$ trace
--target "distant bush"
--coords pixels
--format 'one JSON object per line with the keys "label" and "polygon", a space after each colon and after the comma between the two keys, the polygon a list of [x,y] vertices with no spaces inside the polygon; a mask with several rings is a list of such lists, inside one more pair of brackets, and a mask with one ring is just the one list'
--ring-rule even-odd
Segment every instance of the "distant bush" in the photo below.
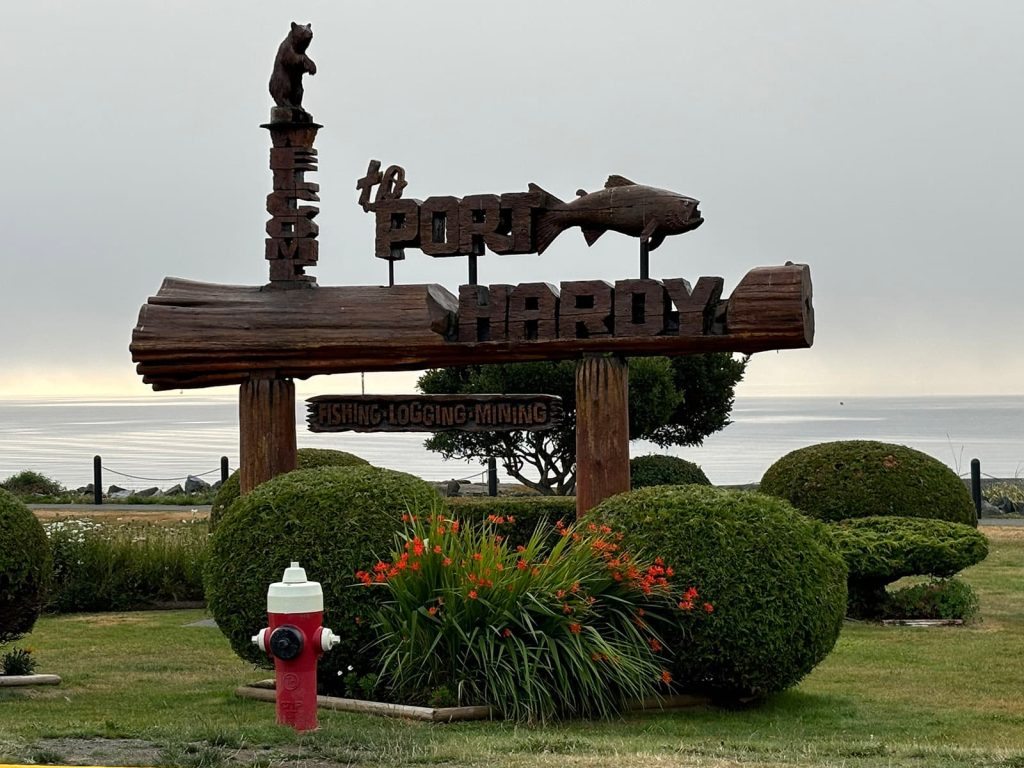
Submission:
{"label": "distant bush", "polygon": [[6,490],[0,490],[0,644],[14,641],[31,631],[40,612],[50,565],[49,547],[42,525],[24,503]]}
{"label": "distant bush", "polygon": [[[307,469],[324,466],[368,466],[369,462],[353,454],[337,450],[303,448],[297,450],[297,469]],[[218,490],[212,502],[210,514],[210,530],[215,529],[223,513],[240,496],[240,484],[239,471],[235,470],[225,481]]]}
{"label": "distant bush", "polygon": [[327,692],[346,693],[343,675],[351,664],[354,679],[377,672],[377,659],[365,649],[376,639],[370,623],[382,593],[353,588],[354,573],[376,559],[387,556],[407,509],[432,506],[440,498],[429,484],[408,474],[367,466],[306,468],[275,477],[239,499],[213,532],[206,580],[208,607],[237,654],[246,661],[268,668],[271,659],[251,643],[251,636],[266,623],[266,597],[269,584],[279,581],[285,569],[293,559],[305,567],[310,579],[322,583],[325,605],[324,623],[342,637],[341,644],[323,657],[318,666],[320,683]]}
{"label": "distant bush", "polygon": [[989,551],[986,536],[971,526],[937,520],[901,517],[868,517],[843,521],[833,526],[834,539],[847,564],[849,572],[849,615],[860,618],[881,618],[889,608],[891,597],[885,586],[907,576],[924,575],[936,577],[948,577],[984,559]]}
{"label": "distant bush", "polygon": [[33,496],[44,496],[57,495],[65,492],[64,487],[59,483],[35,471],[25,470],[10,477],[0,483],[0,488],[20,497]]}
{"label": "distant bush", "polygon": [[623,544],[631,550],[660,553],[677,571],[673,583],[683,587],[691,583],[700,585],[701,598],[715,606],[712,615],[685,637],[667,636],[669,646],[684,648],[673,659],[674,678],[685,688],[707,691],[723,699],[758,697],[786,689],[799,681],[832,650],[838,636],[846,608],[846,566],[831,546],[828,526],[798,513],[787,502],[761,494],[730,491],[702,485],[648,487],[606,499],[586,517],[625,533]]}
{"label": "distant bush", "polygon": [[876,618],[887,619],[956,619],[969,621],[977,615],[979,608],[979,599],[969,584],[956,578],[930,580],[928,582],[890,591]]}
{"label": "distant bush", "polygon": [[712,485],[699,465],[675,456],[651,454],[630,459],[630,472],[632,489],[661,485],[672,485],[691,484]]}
{"label": "distant bush", "polygon": [[764,473],[759,491],[787,500],[804,513],[827,521],[883,515],[930,518],[972,525],[976,524],[975,512],[967,487],[953,471],[937,460],[921,452],[899,445],[860,440],[823,443],[796,450],[779,459]]}
{"label": "distant bush", "polygon": [[511,546],[524,545],[529,541],[540,524],[546,522],[552,537],[556,535],[552,526],[556,523],[570,524],[576,520],[576,503],[574,497],[556,496],[525,496],[521,497],[446,497],[444,501],[448,516],[476,524],[493,523]]}
{"label": "distant bush", "polygon": [[47,610],[59,613],[97,611],[141,610],[185,602],[198,602],[204,599],[202,576],[208,547],[207,526],[201,520],[173,525],[138,524],[106,525],[87,520],[56,520],[45,525],[53,557],[53,573],[48,593]]}

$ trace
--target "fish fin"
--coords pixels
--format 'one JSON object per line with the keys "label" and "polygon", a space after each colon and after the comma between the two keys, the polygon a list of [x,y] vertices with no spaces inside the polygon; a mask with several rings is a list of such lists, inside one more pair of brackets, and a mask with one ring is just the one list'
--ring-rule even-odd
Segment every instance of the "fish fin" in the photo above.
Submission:
{"label": "fish fin", "polygon": [[582,231],[588,246],[591,246],[608,230],[604,229],[583,229]]}
{"label": "fish fin", "polygon": [[605,189],[609,189],[614,187],[629,186],[635,186],[636,183],[620,175],[613,174],[608,177],[605,185]]}
{"label": "fish fin", "polygon": [[536,184],[532,182],[528,184],[528,191],[543,195],[546,199],[546,206],[549,208],[564,205],[564,201],[561,200],[548,192]]}
{"label": "fish fin", "polygon": [[534,232],[534,244],[538,254],[542,254],[554,240],[566,227],[556,215],[552,211],[547,211],[539,216],[537,219]]}
{"label": "fish fin", "polygon": [[579,188],[581,189],[577,189],[576,194],[578,197],[582,197],[588,194],[585,189]]}
{"label": "fish fin", "polygon": [[651,219],[645,226],[640,235],[640,239],[646,241],[650,241],[653,236],[654,236],[659,224],[658,219]]}
{"label": "fish fin", "polygon": [[661,245],[665,238],[665,234],[660,232],[652,236],[649,243],[648,250],[651,251],[655,250],[657,247]]}

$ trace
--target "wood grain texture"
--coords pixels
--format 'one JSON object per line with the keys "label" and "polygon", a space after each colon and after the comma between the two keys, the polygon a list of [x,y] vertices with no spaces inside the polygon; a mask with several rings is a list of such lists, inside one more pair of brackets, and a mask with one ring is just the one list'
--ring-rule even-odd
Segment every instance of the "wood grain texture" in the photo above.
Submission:
{"label": "wood grain texture", "polygon": [[[521,295],[515,317],[526,332],[526,320],[537,321],[536,339],[503,338],[504,297],[520,288],[499,287],[505,293],[486,309],[491,329],[488,340],[477,340],[474,322],[460,326],[458,299],[440,285],[312,287],[306,290],[269,291],[270,286],[237,286],[208,284],[169,278],[141,309],[130,347],[139,374],[156,389],[180,389],[242,383],[254,376],[304,378],[315,375],[359,371],[413,370],[453,365],[578,358],[588,353],[608,352],[629,355],[672,355],[722,351],[749,353],[767,350],[810,347],[813,337],[810,273],[805,265],[757,268],[744,277],[727,301],[713,301],[700,314],[702,328],[693,323],[652,336],[609,335],[587,338],[558,336],[558,316],[542,315],[539,305],[553,294],[548,288],[532,296]],[[527,298],[537,298],[539,308],[527,310]],[[715,322],[703,328],[706,313],[714,314]]]}
{"label": "wood grain texture", "polygon": [[630,490],[628,408],[628,364],[622,357],[585,357],[578,363],[576,371],[576,517],[581,517],[604,499]]}
{"label": "wood grain texture", "polygon": [[240,468],[239,468],[241,494],[247,493],[258,485],[276,476],[296,468],[295,390],[293,380],[275,378],[271,379],[254,379],[241,384],[239,398]]}

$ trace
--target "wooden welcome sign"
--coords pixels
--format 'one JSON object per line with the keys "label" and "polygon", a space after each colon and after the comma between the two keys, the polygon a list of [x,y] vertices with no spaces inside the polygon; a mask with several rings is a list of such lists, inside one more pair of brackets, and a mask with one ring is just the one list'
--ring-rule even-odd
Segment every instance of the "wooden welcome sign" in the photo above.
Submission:
{"label": "wooden welcome sign", "polygon": [[[373,161],[357,184],[363,209],[375,215],[375,254],[389,263],[389,286],[319,287],[306,270],[318,262],[318,186],[304,177],[318,167],[313,143],[319,127],[302,107],[302,75],[316,70],[305,52],[312,34],[306,26],[299,56],[278,56],[271,82],[270,157],[273,180],[264,252],[269,265],[269,283],[258,286],[215,285],[168,277],[140,311],[130,347],[139,375],[157,390],[240,384],[240,481],[243,494],[270,477],[295,468],[295,379],[343,372],[409,370],[456,365],[576,358],[577,366],[577,510],[583,512],[608,495],[629,489],[627,379],[623,355],[673,355],[724,351],[744,353],[811,346],[814,333],[811,280],[807,265],[762,266],[747,273],[726,299],[721,277],[649,279],[647,255],[669,237],[694,230],[704,222],[697,200],[613,175],[597,192],[578,191],[576,199],[567,203],[533,183],[523,192],[404,199],[405,170]],[[578,228],[589,245],[609,230],[640,239],[640,279],[604,280],[477,285],[476,260],[486,249],[501,254],[541,253],[570,228]],[[318,401],[312,423],[323,429],[406,428],[464,428],[525,428],[519,414],[539,414],[538,405],[517,404],[507,418],[486,416],[467,401],[461,410],[416,397],[402,404],[381,398],[349,412],[337,398]],[[418,248],[431,257],[467,257],[470,279],[454,294],[437,284],[394,285],[394,264],[405,257],[405,248]],[[556,403],[547,402],[547,418],[557,418]],[[290,50],[290,36],[280,50]]]}
{"label": "wooden welcome sign", "polygon": [[561,398],[549,395],[485,395],[323,395],[307,399],[307,424],[311,432],[409,432],[546,430],[560,423],[563,415]]}

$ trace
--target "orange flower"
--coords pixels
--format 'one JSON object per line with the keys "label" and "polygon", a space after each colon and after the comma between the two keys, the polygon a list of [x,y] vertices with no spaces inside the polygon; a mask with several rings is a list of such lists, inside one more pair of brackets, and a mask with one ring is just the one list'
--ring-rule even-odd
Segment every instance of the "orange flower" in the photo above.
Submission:
{"label": "orange flower", "polygon": [[519,559],[516,564],[516,568],[519,570],[525,570],[528,568],[528,564],[523,559]]}
{"label": "orange flower", "polygon": [[432,606],[427,609],[428,614],[432,616],[436,615],[438,609],[436,606]]}
{"label": "orange flower", "polygon": [[581,624],[577,623],[570,623],[569,628],[570,632],[574,634],[578,634],[581,632],[582,628]]}
{"label": "orange flower", "polygon": [[451,523],[451,529],[453,533],[457,533],[459,530],[460,525],[458,520],[453,520]]}
{"label": "orange flower", "polygon": [[445,557],[442,562],[443,567],[448,567],[450,566],[452,562],[451,558],[447,557]]}
{"label": "orange flower", "polygon": [[678,605],[679,608],[683,610],[688,611],[692,610],[693,606],[693,602],[689,600],[682,600]]}
{"label": "orange flower", "polygon": [[560,589],[556,591],[556,598],[558,599],[562,599],[564,598],[566,593],[564,589]]}
{"label": "orange flower", "polygon": [[512,630],[506,627],[502,632],[502,636],[507,638],[508,637],[512,635]]}
{"label": "orange flower", "polygon": [[648,642],[651,649],[653,651],[656,653],[662,651],[662,644],[655,638],[650,638]]}
{"label": "orange flower", "polygon": [[564,614],[571,614],[573,610],[571,606],[567,603],[563,604],[562,609]]}
{"label": "orange flower", "polygon": [[477,552],[472,555],[472,559],[476,561],[481,561],[483,556],[482,557],[482,553]]}
{"label": "orange flower", "polygon": [[704,603],[704,607],[703,605],[704,610],[708,613],[713,613],[714,609],[713,605],[709,603]]}
{"label": "orange flower", "polygon": [[423,542],[419,537],[415,537],[412,543],[413,553],[417,557],[423,555],[424,551],[424,547]]}
{"label": "orange flower", "polygon": [[469,599],[473,600],[477,599],[478,595],[477,591],[474,589],[475,590],[470,590],[467,595]]}
{"label": "orange flower", "polygon": [[665,684],[670,684],[672,681],[672,676],[668,670],[662,670],[660,677],[661,682]]}

